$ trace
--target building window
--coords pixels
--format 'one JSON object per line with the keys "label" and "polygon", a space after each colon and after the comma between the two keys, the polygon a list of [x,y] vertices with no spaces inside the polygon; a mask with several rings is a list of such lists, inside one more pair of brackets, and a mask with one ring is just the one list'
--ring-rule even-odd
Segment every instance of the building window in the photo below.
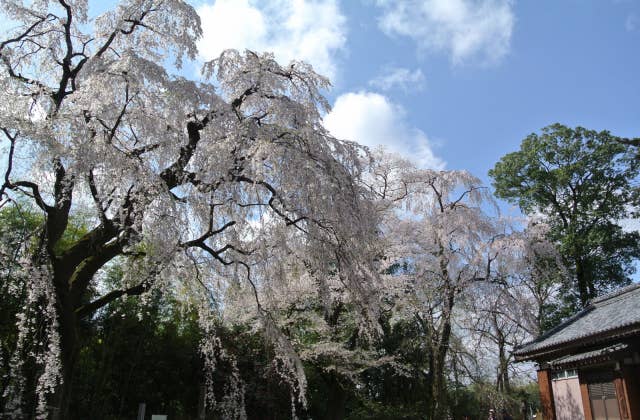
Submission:
{"label": "building window", "polygon": [[572,378],[577,378],[578,374],[576,369],[569,369],[571,370],[566,370],[554,371],[552,375],[552,379],[555,380],[560,380]]}

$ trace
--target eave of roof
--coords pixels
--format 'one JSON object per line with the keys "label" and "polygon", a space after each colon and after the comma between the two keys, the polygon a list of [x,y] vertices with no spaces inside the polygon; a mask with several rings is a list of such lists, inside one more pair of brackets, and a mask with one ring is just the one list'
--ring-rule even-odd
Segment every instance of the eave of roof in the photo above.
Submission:
{"label": "eave of roof", "polygon": [[[640,334],[640,283],[631,285],[595,299],[589,303],[587,307],[564,322],[536,339],[515,349],[514,356],[517,361],[530,360],[553,357],[553,353],[564,352],[591,344]],[[593,327],[597,323],[604,324],[602,328],[598,329]],[[617,305],[625,306],[624,310],[618,310],[617,306],[610,306]]]}
{"label": "eave of roof", "polygon": [[581,353],[564,356],[557,358],[546,363],[553,368],[565,368],[571,366],[576,366],[587,363],[598,362],[609,360],[613,357],[624,352],[630,348],[629,343],[620,343],[620,342],[609,346]]}

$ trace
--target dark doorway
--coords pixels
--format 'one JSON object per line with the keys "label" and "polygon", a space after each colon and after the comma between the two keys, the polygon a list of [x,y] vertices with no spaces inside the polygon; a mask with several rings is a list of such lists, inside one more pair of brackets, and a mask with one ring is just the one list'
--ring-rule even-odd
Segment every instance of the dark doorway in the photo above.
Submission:
{"label": "dark doorway", "polygon": [[622,420],[619,408],[618,399],[616,392],[616,388],[614,384],[614,372],[610,370],[589,371],[585,376],[587,384],[590,403],[593,420]]}

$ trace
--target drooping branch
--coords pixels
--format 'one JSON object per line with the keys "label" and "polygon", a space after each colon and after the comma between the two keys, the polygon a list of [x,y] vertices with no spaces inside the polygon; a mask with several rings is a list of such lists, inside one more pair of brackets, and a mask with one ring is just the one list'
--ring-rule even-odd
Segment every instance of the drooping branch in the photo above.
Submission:
{"label": "drooping branch", "polygon": [[[10,146],[7,161],[7,168],[5,172],[4,181],[0,189],[0,200],[5,195],[7,189],[20,191],[33,198],[36,204],[43,210],[48,213],[52,209],[44,201],[40,193],[39,186],[33,182],[27,181],[23,181],[11,182],[11,173],[13,169],[13,161],[17,139],[19,134],[18,132],[12,135],[9,130],[4,127],[3,126],[2,131],[9,140]],[[30,193],[25,192],[21,187],[31,189]]]}
{"label": "drooping branch", "polygon": [[102,225],[107,225],[107,218],[105,212],[106,209],[103,206],[102,200],[100,199],[92,169],[87,173],[87,179],[90,190],[91,195],[98,214],[99,219]]}
{"label": "drooping branch", "polygon": [[[37,205],[43,210],[47,213],[53,209],[51,206],[47,205],[41,195],[38,185],[32,182],[28,181],[18,181],[8,184],[7,187],[8,189],[17,190],[33,198]],[[30,193],[27,192],[21,189],[26,188],[30,189]]]}
{"label": "drooping branch", "polygon": [[472,186],[467,189],[467,190],[463,191],[457,199],[452,201],[449,205],[450,208],[453,209],[459,205],[464,199],[466,196],[478,190],[484,189],[488,189],[486,187],[478,186]]}
{"label": "drooping branch", "polygon": [[19,133],[12,135],[7,129],[3,127],[2,130],[6,137],[9,139],[10,145],[9,151],[7,159],[7,167],[5,172],[4,181],[0,189],[0,201],[5,193],[6,188],[8,188],[11,184],[10,179],[10,175],[12,170],[13,164],[13,157],[15,150],[16,141]]}
{"label": "drooping branch", "polygon": [[129,23],[130,27],[126,29],[118,28],[109,34],[106,40],[96,53],[94,57],[101,57],[110,47],[118,35],[118,34],[129,35],[135,31],[137,27],[148,27],[143,22],[145,18],[148,14],[153,12],[158,9],[150,8],[140,12],[140,16],[136,18],[131,17],[124,19],[124,22]]}
{"label": "drooping branch", "polygon": [[242,261],[230,260],[225,260],[222,256],[227,250],[232,250],[241,255],[248,256],[252,254],[255,250],[244,250],[230,244],[227,244],[221,248],[215,250],[208,245],[204,240],[196,240],[192,241],[189,241],[185,243],[181,243],[179,247],[186,249],[194,247],[199,248],[207,253],[223,265],[228,266],[236,263],[240,263]]}
{"label": "drooping branch", "polygon": [[126,289],[120,289],[112,291],[101,297],[91,302],[81,306],[75,311],[77,318],[80,319],[84,318],[94,313],[101,308],[121,297],[126,295],[129,296],[137,296],[142,294],[149,290],[151,283],[149,279],[146,279],[138,284]]}
{"label": "drooping branch", "polygon": [[48,20],[53,20],[58,18],[54,15],[50,13],[44,16],[39,16],[37,20],[27,28],[24,32],[17,36],[13,38],[8,39],[0,43],[0,57],[2,54],[2,52],[5,47],[10,44],[16,43],[21,41],[30,35],[34,29],[44,22]]}
{"label": "drooping branch", "polygon": [[235,221],[231,221],[224,224],[220,229],[213,230],[210,224],[208,231],[198,238],[193,240],[191,240],[181,244],[182,247],[187,247],[198,246],[206,241],[206,240],[215,235],[224,232],[228,228],[235,225],[236,223]]}
{"label": "drooping branch", "polygon": [[4,54],[4,49],[8,46],[23,41],[31,36],[33,31],[39,26],[46,21],[51,21],[58,18],[54,15],[50,13],[44,16],[38,16],[35,22],[30,25],[26,30],[16,37],[6,40],[0,43],[0,59],[4,64],[10,77],[24,83],[38,87],[42,92],[54,93],[51,89],[43,83],[37,80],[24,76],[21,74],[16,72],[12,64],[6,54]]}
{"label": "drooping branch", "polygon": [[0,60],[6,65],[7,72],[10,77],[28,85],[36,86],[38,90],[44,93],[52,95],[54,92],[50,87],[43,83],[39,81],[25,76],[20,73],[17,73],[9,61],[5,56],[0,54]]}
{"label": "drooping branch", "polygon": [[[286,225],[293,225],[299,230],[305,233],[309,233],[297,223],[306,220],[311,220],[306,216],[298,216],[297,218],[293,219],[286,214],[287,210],[283,201],[277,191],[272,185],[265,181],[255,181],[243,175],[238,175],[233,177],[234,182],[235,181],[263,186],[271,195],[268,201],[269,207],[280,217],[285,221]],[[327,228],[316,220],[312,220],[320,227]],[[276,202],[279,202],[283,209],[281,209],[276,206]]]}

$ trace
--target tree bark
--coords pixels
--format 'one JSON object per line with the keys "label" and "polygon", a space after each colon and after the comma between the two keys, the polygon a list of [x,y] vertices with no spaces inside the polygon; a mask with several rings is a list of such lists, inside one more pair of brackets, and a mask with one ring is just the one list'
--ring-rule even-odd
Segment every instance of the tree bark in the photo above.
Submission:
{"label": "tree bark", "polygon": [[496,384],[498,392],[509,392],[510,388],[510,383],[508,369],[508,359],[506,349],[506,340],[503,332],[498,323],[498,314],[494,311],[492,314],[492,323],[496,338],[496,343],[498,347],[498,367]]}
{"label": "tree bark", "polygon": [[504,340],[501,337],[498,341],[499,354],[499,358],[497,380],[497,387],[498,391],[503,392],[509,392],[510,388],[510,383],[508,369],[508,364]]}
{"label": "tree bark", "polygon": [[347,399],[347,394],[342,387],[338,378],[335,374],[331,374],[329,382],[328,405],[327,413],[325,419],[328,420],[342,420],[345,416],[345,407]]}
{"label": "tree bark", "polygon": [[61,374],[62,382],[58,387],[57,392],[53,395],[51,417],[52,420],[61,420],[69,418],[69,411],[71,399],[72,380],[78,353],[78,338],[77,319],[74,306],[69,300],[68,295],[58,296],[58,315],[60,342],[61,360]]}
{"label": "tree bark", "polygon": [[581,307],[585,307],[590,299],[592,298],[591,293],[592,285],[590,285],[581,255],[574,255],[576,272],[576,279],[578,286],[579,295],[580,303]]}
{"label": "tree bark", "polygon": [[[79,349],[79,336],[78,323],[80,318],[79,312],[87,298],[88,287],[96,272],[121,252],[122,246],[118,241],[105,245],[115,234],[116,230],[110,226],[100,226],[76,242],[76,244],[61,254],[56,254],[54,246],[48,246],[49,258],[52,263],[54,291],[55,290],[58,327],[60,343],[61,382],[49,400],[51,409],[51,420],[61,420],[69,418],[69,414],[72,392],[72,382]],[[97,306],[91,311],[86,311],[85,316],[94,312],[101,306]]]}
{"label": "tree bark", "polygon": [[455,297],[454,291],[449,288],[446,293],[446,298],[440,334],[436,344],[433,348],[432,365],[432,380],[430,386],[430,411],[427,418],[432,419],[444,418],[447,407],[447,396],[445,382],[445,369],[446,359],[449,348],[451,333],[451,312],[453,308]]}

